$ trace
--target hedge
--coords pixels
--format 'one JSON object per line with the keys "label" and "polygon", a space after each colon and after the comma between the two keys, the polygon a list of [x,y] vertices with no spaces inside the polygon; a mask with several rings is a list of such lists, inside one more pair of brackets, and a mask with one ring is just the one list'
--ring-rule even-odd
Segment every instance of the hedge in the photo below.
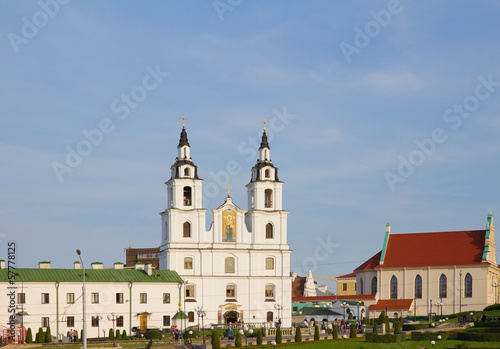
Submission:
{"label": "hedge", "polygon": [[491,329],[491,330],[496,332],[480,332],[476,331],[462,332],[458,332],[457,335],[457,339],[460,340],[465,341],[488,342],[500,342],[500,333],[498,333],[498,329]]}
{"label": "hedge", "polygon": [[411,337],[413,341],[423,341],[438,340],[436,336],[441,335],[441,340],[447,340],[450,334],[449,332],[443,331],[439,331],[437,332],[413,332],[411,333]]}
{"label": "hedge", "polygon": [[496,327],[500,328],[500,321],[493,321],[491,322],[476,322],[474,323],[474,327]]}
{"label": "hedge", "polygon": [[381,343],[398,343],[406,341],[406,334],[391,334],[379,335],[371,333],[367,333],[366,336],[366,341],[368,342]]}
{"label": "hedge", "polygon": [[500,303],[496,303],[498,304],[493,304],[485,307],[483,310],[483,311],[500,310]]}

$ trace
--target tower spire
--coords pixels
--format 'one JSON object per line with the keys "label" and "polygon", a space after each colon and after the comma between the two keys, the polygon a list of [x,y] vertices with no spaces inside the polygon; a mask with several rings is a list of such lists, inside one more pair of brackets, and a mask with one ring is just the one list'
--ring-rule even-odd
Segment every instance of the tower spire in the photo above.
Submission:
{"label": "tower spire", "polygon": [[178,147],[179,148],[186,146],[190,147],[187,137],[187,133],[185,129],[185,120],[187,120],[183,114],[183,117],[179,119],[183,121],[182,130],[180,135],[180,139]]}

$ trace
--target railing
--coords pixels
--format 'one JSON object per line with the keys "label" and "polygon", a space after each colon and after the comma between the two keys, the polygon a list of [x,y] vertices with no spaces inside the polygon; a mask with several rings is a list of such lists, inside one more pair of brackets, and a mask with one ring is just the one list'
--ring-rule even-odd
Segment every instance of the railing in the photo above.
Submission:
{"label": "railing", "polygon": [[211,325],[214,329],[221,330],[225,330],[230,328],[230,327],[234,329],[238,329],[246,327],[254,329],[259,328],[268,328],[273,326],[274,325],[270,322],[257,322],[253,323],[240,323],[220,324],[211,324]]}
{"label": "railing", "polygon": [[[296,328],[292,327],[293,328],[283,328],[282,326],[281,331],[282,335],[287,336],[295,336]],[[273,328],[265,328],[265,332],[264,336],[275,336],[276,334],[277,328]]]}

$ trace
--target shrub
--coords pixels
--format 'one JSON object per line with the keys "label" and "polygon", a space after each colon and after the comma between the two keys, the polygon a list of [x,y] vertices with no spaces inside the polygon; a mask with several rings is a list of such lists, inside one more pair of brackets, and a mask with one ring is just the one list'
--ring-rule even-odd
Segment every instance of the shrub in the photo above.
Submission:
{"label": "shrub", "polygon": [[257,344],[258,346],[262,345],[263,341],[263,333],[261,332],[263,332],[261,329],[259,332],[258,330],[257,337]]}
{"label": "shrub", "polygon": [[318,341],[320,338],[319,326],[317,324],[315,327],[314,337],[314,341]]}
{"label": "shrub", "polygon": [[80,336],[79,341],[82,342],[83,340],[83,328],[80,332]]}
{"label": "shrub", "polygon": [[498,304],[493,304],[485,307],[483,310],[483,311],[500,310],[500,303],[496,303]]}
{"label": "shrub", "polygon": [[447,340],[450,334],[449,332],[444,331],[440,331],[438,332],[413,332],[411,333],[411,337],[413,341],[423,341],[438,340],[436,336],[441,335],[441,340]]}
{"label": "shrub", "polygon": [[[161,334],[159,330],[155,329],[146,331],[145,338],[149,340],[154,339],[152,340],[157,340],[161,338]],[[185,334],[189,335],[188,332],[185,332]]]}
{"label": "shrub", "polygon": [[126,330],[123,330],[122,336],[122,340],[129,340],[129,338],[127,334]]}
{"label": "shrub", "polygon": [[276,335],[275,340],[277,344],[281,344],[282,342],[282,333],[280,328],[277,328],[276,333]]}
{"label": "shrub", "polygon": [[36,336],[36,343],[45,343],[45,334],[42,328],[40,327],[38,332]]}
{"label": "shrub", "polygon": [[214,349],[220,349],[220,341],[219,332],[217,331],[212,331],[211,337],[212,347]]}
{"label": "shrub", "polygon": [[394,322],[394,334],[400,334],[401,332],[401,322],[399,320]]}
{"label": "shrub", "polygon": [[334,340],[338,340],[338,329],[337,325],[335,325],[333,326],[332,339]]}
{"label": "shrub", "polygon": [[465,341],[488,342],[500,342],[500,334],[498,328],[494,328],[490,329],[486,329],[474,330],[462,332],[457,332],[457,339],[460,340]]}
{"label": "shrub", "polygon": [[31,328],[28,328],[26,336],[26,343],[32,343],[33,341],[32,331]]}
{"label": "shrub", "polygon": [[[240,331],[235,331],[235,347],[240,348],[241,348],[242,344],[242,340],[241,335],[239,332]],[[276,335],[277,337],[278,335],[278,331]]]}
{"label": "shrub", "polygon": [[353,338],[357,338],[357,331],[356,326],[355,324],[351,324],[350,327],[350,336],[348,337]]}
{"label": "shrub", "polygon": [[295,342],[297,343],[302,342],[301,329],[300,327],[296,327]]}
{"label": "shrub", "polygon": [[387,316],[385,319],[385,329],[386,333],[389,332],[390,332],[390,324],[389,319]]}
{"label": "shrub", "polygon": [[374,321],[373,328],[373,335],[378,335],[378,321]]}
{"label": "shrub", "polygon": [[377,321],[378,324],[382,324],[386,322],[385,321],[386,315],[384,309],[380,314]]}
{"label": "shrub", "polygon": [[381,343],[398,343],[406,341],[406,335],[404,334],[393,334],[377,335],[374,333],[367,333],[366,336],[366,341],[368,342]]}
{"label": "shrub", "polygon": [[122,339],[121,338],[120,330],[118,329],[116,329],[115,339],[116,338],[118,340]]}
{"label": "shrub", "polygon": [[45,343],[51,343],[52,341],[52,339],[50,327],[49,325],[47,328],[47,330],[45,334]]}

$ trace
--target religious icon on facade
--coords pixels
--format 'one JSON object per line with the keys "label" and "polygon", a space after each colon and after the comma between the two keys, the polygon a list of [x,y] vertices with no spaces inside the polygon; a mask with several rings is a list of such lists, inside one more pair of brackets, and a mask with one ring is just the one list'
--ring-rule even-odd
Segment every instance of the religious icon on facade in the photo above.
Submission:
{"label": "religious icon on facade", "polygon": [[227,210],[223,212],[222,219],[223,223],[222,240],[224,242],[236,242],[236,213],[235,211],[231,209],[227,209]]}

